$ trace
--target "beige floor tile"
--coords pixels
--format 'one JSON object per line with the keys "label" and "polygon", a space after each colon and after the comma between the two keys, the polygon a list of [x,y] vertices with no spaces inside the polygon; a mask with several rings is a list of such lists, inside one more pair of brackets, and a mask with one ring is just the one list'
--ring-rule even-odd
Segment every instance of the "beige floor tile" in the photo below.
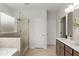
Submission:
{"label": "beige floor tile", "polygon": [[29,49],[25,54],[25,56],[56,56],[56,49],[54,45],[50,46],[49,45],[47,49]]}

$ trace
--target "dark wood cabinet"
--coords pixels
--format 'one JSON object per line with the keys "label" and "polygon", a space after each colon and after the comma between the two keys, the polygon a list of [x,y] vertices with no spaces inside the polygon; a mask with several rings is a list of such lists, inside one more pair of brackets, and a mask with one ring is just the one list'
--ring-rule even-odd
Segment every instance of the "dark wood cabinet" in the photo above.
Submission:
{"label": "dark wood cabinet", "polygon": [[60,50],[59,47],[60,49],[58,42],[56,40],[56,53],[59,57],[60,54],[59,51]]}
{"label": "dark wood cabinet", "polygon": [[57,40],[56,41],[56,54],[59,56],[64,56],[64,44],[61,42]]}
{"label": "dark wood cabinet", "polygon": [[65,51],[65,56],[72,56],[72,54],[68,53],[70,52]]}
{"label": "dark wood cabinet", "polygon": [[59,56],[79,56],[79,52],[78,52],[69,46],[64,43],[63,43],[60,41],[56,39],[56,54]]}
{"label": "dark wood cabinet", "polygon": [[73,54],[73,49],[66,45],[65,46],[65,54],[63,55],[68,56],[72,56]]}
{"label": "dark wood cabinet", "polygon": [[73,56],[79,56],[79,52],[78,52],[74,50],[73,52]]}

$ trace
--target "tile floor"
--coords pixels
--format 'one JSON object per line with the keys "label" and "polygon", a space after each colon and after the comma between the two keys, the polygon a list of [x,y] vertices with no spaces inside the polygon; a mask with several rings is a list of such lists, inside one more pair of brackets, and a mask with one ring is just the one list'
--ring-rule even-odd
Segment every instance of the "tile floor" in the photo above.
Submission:
{"label": "tile floor", "polygon": [[28,49],[28,50],[25,54],[25,56],[56,56],[56,50],[55,45],[51,45],[53,46],[48,46],[48,48],[46,49]]}

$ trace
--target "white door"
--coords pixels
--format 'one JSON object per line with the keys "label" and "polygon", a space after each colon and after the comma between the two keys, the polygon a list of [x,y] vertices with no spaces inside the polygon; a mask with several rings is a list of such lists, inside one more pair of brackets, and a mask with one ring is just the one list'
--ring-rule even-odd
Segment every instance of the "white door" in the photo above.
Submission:
{"label": "white door", "polygon": [[46,20],[40,19],[30,19],[29,24],[29,44],[30,48],[47,48],[47,26],[46,28],[47,24],[46,26]]}

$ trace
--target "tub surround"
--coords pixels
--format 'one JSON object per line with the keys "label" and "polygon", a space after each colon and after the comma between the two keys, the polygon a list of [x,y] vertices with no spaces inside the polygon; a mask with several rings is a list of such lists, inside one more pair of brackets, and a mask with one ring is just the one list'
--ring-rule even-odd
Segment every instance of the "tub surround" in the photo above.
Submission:
{"label": "tub surround", "polygon": [[20,55],[22,49],[21,48],[21,38],[19,37],[0,37],[0,48],[16,48],[19,55]]}
{"label": "tub surround", "polygon": [[17,49],[15,48],[0,48],[0,56],[18,56]]}
{"label": "tub surround", "polygon": [[[24,48],[24,44],[25,44],[25,42],[28,42],[24,40],[24,38],[21,38],[21,37],[0,37],[0,48],[17,48],[17,51],[19,55],[23,55],[25,50],[27,50],[29,48],[26,46],[26,48]],[[27,44],[26,45],[27,45]]]}

